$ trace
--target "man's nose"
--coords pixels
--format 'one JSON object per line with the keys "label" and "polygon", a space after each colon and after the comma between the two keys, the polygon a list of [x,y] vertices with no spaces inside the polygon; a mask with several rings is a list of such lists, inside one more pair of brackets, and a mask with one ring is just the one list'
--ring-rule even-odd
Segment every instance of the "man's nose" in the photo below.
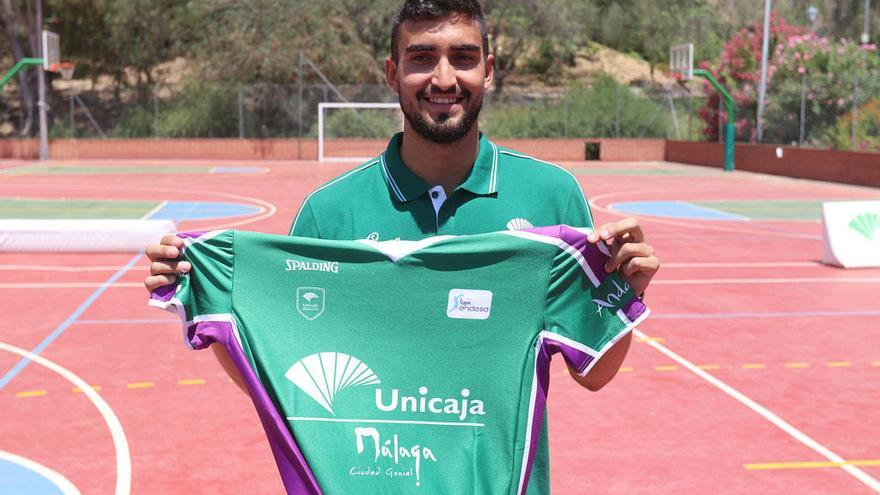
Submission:
{"label": "man's nose", "polygon": [[454,88],[456,84],[456,78],[454,69],[447,57],[441,57],[434,69],[434,72],[432,80],[432,86],[444,92]]}

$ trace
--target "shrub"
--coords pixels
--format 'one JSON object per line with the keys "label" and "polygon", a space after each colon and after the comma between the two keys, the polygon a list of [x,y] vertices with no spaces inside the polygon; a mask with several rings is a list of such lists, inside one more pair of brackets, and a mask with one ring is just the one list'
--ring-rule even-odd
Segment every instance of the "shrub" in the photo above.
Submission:
{"label": "shrub", "polygon": [[482,127],[490,135],[501,138],[577,137],[616,137],[617,104],[620,106],[620,137],[667,137],[669,126],[668,110],[664,102],[658,103],[636,92],[630,88],[619,84],[609,76],[601,74],[591,86],[576,85],[564,99],[538,101],[522,104],[515,104],[508,102],[496,102],[487,109]]}

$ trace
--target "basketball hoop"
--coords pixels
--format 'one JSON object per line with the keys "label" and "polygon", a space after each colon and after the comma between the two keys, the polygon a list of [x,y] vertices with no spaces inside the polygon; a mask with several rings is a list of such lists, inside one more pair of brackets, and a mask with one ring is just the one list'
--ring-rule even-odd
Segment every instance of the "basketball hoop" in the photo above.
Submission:
{"label": "basketball hoop", "polygon": [[52,64],[49,69],[50,72],[60,73],[60,74],[64,80],[72,80],[75,68],[75,64],[71,62],[59,62],[61,63]]}

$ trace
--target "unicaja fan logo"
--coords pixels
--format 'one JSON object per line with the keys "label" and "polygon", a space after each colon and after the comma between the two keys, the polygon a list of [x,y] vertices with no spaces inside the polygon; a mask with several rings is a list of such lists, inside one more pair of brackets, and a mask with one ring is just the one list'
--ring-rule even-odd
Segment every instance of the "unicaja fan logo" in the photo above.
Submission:
{"label": "unicaja fan logo", "polygon": [[867,212],[858,215],[848,224],[850,228],[864,237],[869,240],[877,240],[878,238],[877,234],[880,229],[880,215],[871,212]]}
{"label": "unicaja fan logo", "polygon": [[322,352],[305,357],[291,366],[285,374],[285,377],[334,416],[333,403],[336,396],[339,392],[352,387],[380,384],[381,382],[370,368],[358,359],[345,353],[329,352]]}

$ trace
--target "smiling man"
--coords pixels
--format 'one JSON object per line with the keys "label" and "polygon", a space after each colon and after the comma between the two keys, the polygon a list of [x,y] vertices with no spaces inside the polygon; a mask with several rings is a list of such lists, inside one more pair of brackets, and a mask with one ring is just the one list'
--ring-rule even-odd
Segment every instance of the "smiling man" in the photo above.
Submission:
{"label": "smiling man", "polygon": [[[479,132],[477,123],[484,94],[492,85],[494,56],[489,52],[486,22],[477,0],[407,0],[394,17],[391,33],[391,55],[385,62],[386,83],[398,96],[405,119],[403,132],[392,137],[384,153],[328,183],[306,197],[292,225],[290,235],[328,239],[416,240],[438,235],[460,235],[561,224],[579,227],[594,227],[588,205],[574,176],[559,167],[498,146]],[[617,269],[636,294],[643,294],[660,263],[634,217],[596,227],[588,240],[593,243],[608,241],[612,255],[605,268],[609,273]],[[175,282],[175,274],[189,271],[189,264],[175,262],[183,242],[174,235],[145,250],[152,262],[150,275],[144,282],[149,291]],[[598,390],[611,380],[619,368],[631,342],[629,334],[608,350],[585,377],[573,376],[585,389]],[[527,494],[549,493],[549,455],[545,419],[527,490]],[[219,346],[212,346],[225,369],[242,386],[236,370]]]}

